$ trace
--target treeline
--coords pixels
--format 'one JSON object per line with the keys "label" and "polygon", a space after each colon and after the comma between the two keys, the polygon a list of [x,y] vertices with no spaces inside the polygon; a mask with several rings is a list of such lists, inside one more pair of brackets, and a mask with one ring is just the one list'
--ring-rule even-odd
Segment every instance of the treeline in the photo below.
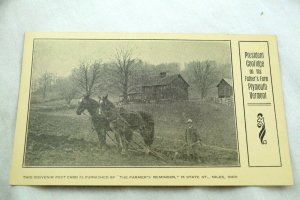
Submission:
{"label": "treeline", "polygon": [[71,100],[77,98],[84,96],[82,95],[97,96],[108,94],[117,97],[121,95],[124,97],[124,101],[126,104],[128,98],[128,94],[149,77],[158,75],[162,72],[167,72],[167,74],[181,74],[191,86],[194,92],[198,93],[204,99],[207,95],[209,90],[216,87],[216,85],[221,78],[231,78],[231,68],[230,64],[220,64],[210,60],[198,61],[193,61],[186,63],[182,69],[179,64],[174,62],[166,63],[162,63],[158,65],[154,65],[150,63],[145,62],[140,59],[135,57],[131,49],[116,49],[113,59],[110,62],[104,63],[100,60],[90,61],[81,61],[78,66],[74,68],[69,76],[65,77],[59,77],[54,74],[46,72],[36,79],[32,81],[31,87],[33,96],[39,96],[39,101],[55,100],[60,99],[64,99],[67,104],[70,104]]}

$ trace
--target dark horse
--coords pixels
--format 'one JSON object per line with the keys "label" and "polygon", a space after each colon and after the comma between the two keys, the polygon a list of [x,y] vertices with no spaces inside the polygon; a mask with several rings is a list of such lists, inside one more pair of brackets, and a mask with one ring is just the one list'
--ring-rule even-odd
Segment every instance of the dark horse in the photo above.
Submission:
{"label": "dark horse", "polygon": [[112,102],[108,100],[107,96],[101,98],[100,103],[100,113],[109,121],[109,125],[110,129],[114,132],[118,143],[121,149],[121,154],[126,154],[128,146],[128,144],[132,139],[133,131],[138,131],[143,138],[145,144],[146,144],[148,154],[150,150],[150,145],[152,145],[154,138],[154,121],[152,116],[148,113],[141,111],[136,112],[128,111],[123,108],[116,108]]}
{"label": "dark horse", "polygon": [[91,117],[92,122],[96,132],[97,132],[98,138],[100,142],[100,146],[103,148],[106,147],[106,137],[107,131],[111,131],[109,124],[109,122],[104,116],[99,114],[99,103],[95,100],[91,98],[88,97],[90,96],[84,96],[84,97],[80,99],[78,107],[76,113],[78,114],[76,115],[81,115],[84,110],[87,110],[89,113]]}

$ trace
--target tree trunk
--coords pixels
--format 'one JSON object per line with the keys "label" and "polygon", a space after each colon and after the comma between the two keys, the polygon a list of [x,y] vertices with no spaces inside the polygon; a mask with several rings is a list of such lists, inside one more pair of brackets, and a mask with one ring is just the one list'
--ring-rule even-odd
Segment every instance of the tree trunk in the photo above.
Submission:
{"label": "tree trunk", "polygon": [[206,96],[206,88],[202,88],[201,91],[201,99],[203,100]]}
{"label": "tree trunk", "polygon": [[124,103],[128,103],[128,90],[127,85],[124,84],[123,87],[123,93]]}
{"label": "tree trunk", "polygon": [[45,101],[46,95],[46,89],[47,91],[46,82],[43,88],[43,98]]}
{"label": "tree trunk", "polygon": [[128,74],[125,70],[124,78],[123,91],[124,103],[128,103]]}

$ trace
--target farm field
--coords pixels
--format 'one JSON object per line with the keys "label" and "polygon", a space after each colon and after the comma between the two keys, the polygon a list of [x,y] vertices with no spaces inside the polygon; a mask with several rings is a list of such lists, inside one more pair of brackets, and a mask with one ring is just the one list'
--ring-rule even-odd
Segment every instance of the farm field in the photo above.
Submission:
{"label": "farm field", "polygon": [[[140,110],[147,111],[153,115],[155,122],[155,138],[152,149],[163,157],[161,158],[132,150],[128,152],[128,155],[121,155],[116,149],[110,138],[114,138],[113,133],[109,133],[107,140],[110,148],[105,150],[100,148],[96,132],[92,130],[92,125],[87,112],[86,115],[76,115],[76,106],[74,104],[69,107],[61,105],[63,103],[58,101],[42,104],[31,104],[29,117],[25,161],[25,166],[184,166],[188,165],[201,166],[212,166],[239,165],[238,160],[234,108],[225,105],[198,101],[185,101],[168,103],[146,104],[130,104],[122,106],[126,109],[135,111]],[[182,149],[186,124],[188,118],[193,119],[194,127],[198,130],[203,144],[199,151],[201,162],[191,162],[182,157],[174,159],[174,152],[179,149]],[[137,143],[143,144],[138,134],[135,134],[133,140]]]}

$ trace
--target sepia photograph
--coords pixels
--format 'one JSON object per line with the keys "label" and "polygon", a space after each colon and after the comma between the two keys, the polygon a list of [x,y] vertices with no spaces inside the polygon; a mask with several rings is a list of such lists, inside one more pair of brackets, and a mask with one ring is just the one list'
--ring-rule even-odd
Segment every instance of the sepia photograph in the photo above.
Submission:
{"label": "sepia photograph", "polygon": [[234,88],[232,72],[231,44],[229,40],[131,39],[70,39],[40,38],[34,40],[33,44],[31,74],[26,137],[23,167],[161,167],[231,167],[240,165],[236,123]]}

